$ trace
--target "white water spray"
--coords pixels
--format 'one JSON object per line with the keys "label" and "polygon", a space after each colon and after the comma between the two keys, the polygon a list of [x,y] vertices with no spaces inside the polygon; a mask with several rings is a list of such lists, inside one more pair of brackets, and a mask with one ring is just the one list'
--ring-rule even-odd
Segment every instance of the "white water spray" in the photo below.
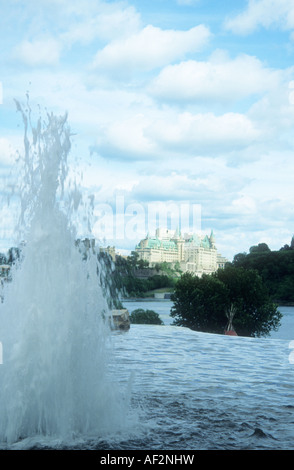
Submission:
{"label": "white water spray", "polygon": [[[108,372],[109,340],[109,330],[103,319],[103,313],[109,309],[97,275],[97,257],[90,254],[84,262],[75,244],[75,231],[66,212],[61,210],[60,201],[63,197],[67,171],[67,159],[70,149],[70,134],[66,117],[47,116],[45,123],[40,118],[34,128],[30,123],[30,110],[26,111],[18,104],[25,126],[24,144],[25,148],[22,188],[20,225],[26,238],[21,262],[13,267],[12,280],[5,288],[4,300],[0,307],[0,337],[3,348],[3,362],[0,366],[0,442],[11,444],[27,437],[43,436],[67,440],[82,436],[99,438],[118,429],[124,420],[123,404]],[[77,206],[78,197],[76,189],[68,200],[68,212]]]}

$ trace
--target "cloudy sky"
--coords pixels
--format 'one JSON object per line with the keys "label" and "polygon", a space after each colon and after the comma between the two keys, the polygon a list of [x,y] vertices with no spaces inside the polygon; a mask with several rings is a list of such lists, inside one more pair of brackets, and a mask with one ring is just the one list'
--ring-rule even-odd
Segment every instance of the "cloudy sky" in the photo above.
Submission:
{"label": "cloudy sky", "polygon": [[[0,159],[1,195],[5,194],[15,168],[15,151],[22,151],[23,130],[14,99],[24,103],[28,92],[31,107],[46,109],[57,114],[68,112],[68,121],[73,133],[72,161],[83,170],[82,191],[94,197],[93,235],[108,244],[115,244],[119,250],[131,250],[147,231],[153,229],[160,218],[153,210],[160,207],[171,229],[175,223],[184,231],[187,227],[210,234],[213,229],[218,250],[230,259],[238,252],[247,252],[251,246],[265,241],[274,251],[290,241],[293,235],[294,115],[294,0],[132,0],[126,1],[94,0],[0,0],[1,9],[0,30],[0,98]],[[14,243],[12,210],[1,202],[0,246],[3,251]]]}

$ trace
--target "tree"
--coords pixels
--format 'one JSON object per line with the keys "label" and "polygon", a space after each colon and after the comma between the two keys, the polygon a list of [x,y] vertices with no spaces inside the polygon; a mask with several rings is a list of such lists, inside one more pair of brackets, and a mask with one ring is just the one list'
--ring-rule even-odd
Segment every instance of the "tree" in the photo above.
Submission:
{"label": "tree", "polygon": [[247,253],[243,252],[244,253],[239,253],[235,255],[233,259],[233,263],[235,266],[239,266],[243,264],[245,262],[247,255]]}
{"label": "tree", "polygon": [[198,331],[217,333],[223,332],[225,327],[226,322],[225,311],[229,307],[228,300],[228,292],[226,286],[215,277],[210,275],[204,275],[200,278],[190,273],[185,273],[176,284],[172,299],[174,304],[171,310],[171,316],[175,319],[173,325],[182,326]]}
{"label": "tree", "polygon": [[219,270],[216,274],[217,278],[226,285],[229,291],[229,304],[234,306],[235,311],[234,322],[234,326],[240,336],[268,336],[271,330],[277,330],[280,325],[281,313],[277,310],[277,306],[271,301],[268,290],[263,282],[262,278],[257,271],[252,269],[236,268],[228,266],[223,270]]}
{"label": "tree", "polygon": [[241,254],[235,255],[232,265],[235,267],[242,267],[246,269],[253,269],[257,270],[267,288],[272,299],[280,305],[294,302],[294,249],[291,249],[289,245],[283,247],[278,251],[253,252],[248,254]]}
{"label": "tree", "polygon": [[0,254],[0,262],[1,266],[3,264],[7,264],[7,258],[5,254],[1,253]]}
{"label": "tree", "polygon": [[158,314],[152,310],[151,310],[138,309],[134,310],[130,316],[130,322],[134,324],[153,324],[162,325],[163,323]]}
{"label": "tree", "polygon": [[139,257],[139,253],[135,251],[132,251],[130,255],[127,257],[127,261],[129,264],[131,269],[135,270],[138,269],[144,269],[149,267],[149,262],[145,260],[140,259]]}
{"label": "tree", "polygon": [[268,336],[271,330],[276,330],[280,325],[281,314],[272,302],[259,274],[254,270],[247,270],[229,265],[211,275],[205,275],[200,278],[186,272],[177,283],[172,298],[174,302],[171,312],[175,325],[185,326],[197,331],[216,333],[223,333],[228,320],[227,316],[229,311],[233,308],[235,313],[234,318],[234,326],[238,334],[242,336]]}
{"label": "tree", "polygon": [[258,253],[269,252],[271,251],[267,244],[265,243],[260,243],[256,246],[252,246],[249,250],[250,253]]}
{"label": "tree", "polygon": [[20,259],[21,253],[21,252],[20,248],[16,247],[10,247],[8,251],[7,260],[8,264],[13,264]]}

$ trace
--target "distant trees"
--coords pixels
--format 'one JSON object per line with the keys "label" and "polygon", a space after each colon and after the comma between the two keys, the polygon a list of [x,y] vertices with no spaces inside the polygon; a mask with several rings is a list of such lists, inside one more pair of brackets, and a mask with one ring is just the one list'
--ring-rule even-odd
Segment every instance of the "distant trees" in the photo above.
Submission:
{"label": "distant trees", "polygon": [[7,253],[8,254],[0,253],[0,264],[7,264],[11,265],[13,264],[20,259],[21,255],[21,249],[17,247],[10,247]]}
{"label": "distant trees", "polygon": [[4,253],[0,253],[0,265],[7,264],[7,258],[5,254]]}
{"label": "distant trees", "polygon": [[235,267],[242,267],[245,269],[254,269],[258,272],[267,288],[272,299],[277,303],[282,304],[294,302],[294,238],[293,236],[290,245],[285,245],[278,251],[271,251],[270,249],[266,249],[267,245],[265,244],[260,244],[256,247],[251,247],[248,254],[244,253],[239,253],[235,255],[232,264]]}
{"label": "distant trees", "polygon": [[174,319],[174,325],[189,327],[193,330],[214,333],[223,333],[228,322],[227,313],[233,308],[235,312],[234,321],[234,327],[239,335],[252,337],[267,336],[271,330],[276,330],[280,325],[281,315],[276,306],[271,300],[262,279],[255,270],[248,270],[231,266],[227,266],[210,275],[203,275],[201,278],[186,272],[177,283],[172,298],[174,304],[171,310],[171,315]]}
{"label": "distant trees", "polygon": [[139,258],[139,256],[138,252],[134,251],[132,251],[130,255],[127,258],[127,262],[131,268],[136,269],[142,269],[150,267],[148,261],[144,260]]}
{"label": "distant trees", "polygon": [[173,288],[177,279],[167,273],[151,275],[147,278],[139,278],[137,275],[138,270],[148,269],[149,265],[147,261],[139,260],[138,253],[132,251],[131,255],[126,258],[119,256],[116,257],[115,266],[112,275],[112,279],[117,289],[121,291],[125,296],[136,297],[144,296],[149,291],[164,288]]}
{"label": "distant trees", "polygon": [[279,250],[294,250],[294,235],[291,240],[291,241],[290,245],[286,244]]}
{"label": "distant trees", "polygon": [[269,252],[271,251],[267,244],[265,243],[260,243],[256,246],[252,246],[249,250],[250,253],[260,253]]}
{"label": "distant trees", "polygon": [[178,261],[174,263],[169,263],[165,261],[164,262],[158,263],[155,264],[155,268],[159,273],[159,271],[163,272],[168,276],[172,276],[172,277],[176,276],[178,277],[182,272],[180,265],[180,264]]}

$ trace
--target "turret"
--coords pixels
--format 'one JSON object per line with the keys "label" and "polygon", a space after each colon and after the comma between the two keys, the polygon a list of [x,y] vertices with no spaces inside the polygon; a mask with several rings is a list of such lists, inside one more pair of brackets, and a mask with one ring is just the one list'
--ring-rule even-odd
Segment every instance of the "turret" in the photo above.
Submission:
{"label": "turret", "polygon": [[211,234],[209,239],[210,241],[211,247],[214,248],[215,248],[215,239],[214,235],[213,230],[211,230]]}

